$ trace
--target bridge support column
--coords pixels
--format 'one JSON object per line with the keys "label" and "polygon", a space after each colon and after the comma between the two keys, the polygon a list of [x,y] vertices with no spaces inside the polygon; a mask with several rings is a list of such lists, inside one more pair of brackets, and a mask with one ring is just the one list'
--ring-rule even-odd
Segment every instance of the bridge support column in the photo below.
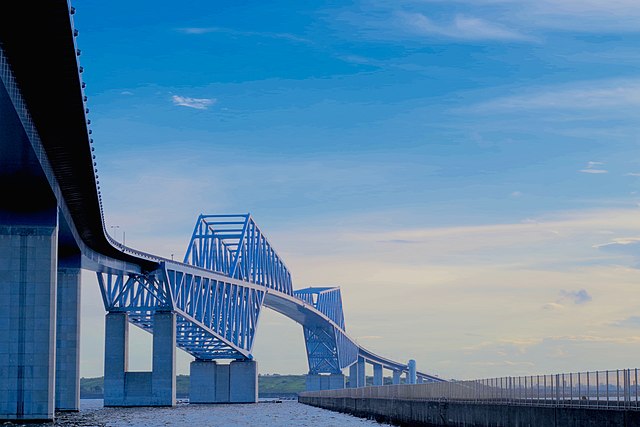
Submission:
{"label": "bridge support column", "polygon": [[152,406],[174,406],[176,402],[176,315],[172,312],[156,312],[153,317],[154,326],[153,339],[152,385]]}
{"label": "bridge support column", "polygon": [[235,360],[229,364],[229,399],[230,403],[256,403],[258,400],[258,377],[257,362],[250,360]]}
{"label": "bridge support column", "polygon": [[417,375],[416,364],[415,360],[411,359],[408,363],[407,383],[410,384],[416,384],[417,382]]}
{"label": "bridge support column", "polygon": [[189,403],[216,403],[216,390],[217,370],[218,366],[215,361],[204,361],[196,360],[190,363],[190,378]]}
{"label": "bridge support column", "polygon": [[364,358],[360,357],[358,357],[357,364],[357,387],[362,387],[366,386],[366,377],[365,372],[366,363]]}
{"label": "bridge support column", "polygon": [[3,293],[0,303],[0,420],[24,420],[45,421],[54,419],[56,292],[57,249],[57,211],[53,211],[40,225],[9,225],[5,222],[0,225],[0,287]]}
{"label": "bridge support column", "polygon": [[345,388],[345,376],[342,374],[331,374],[327,375],[311,374],[307,374],[306,379],[306,390],[309,391],[330,390],[337,389],[341,389]]}
{"label": "bridge support column", "polygon": [[384,385],[383,384],[383,368],[381,364],[373,364],[373,385],[378,386]]}
{"label": "bridge support column", "polygon": [[80,329],[80,306],[81,270],[77,268],[59,268],[57,274],[57,308],[56,331],[56,366],[55,389],[55,409],[62,411],[78,411],[80,398],[80,379],[79,370],[80,362],[79,351]]}
{"label": "bridge support column", "polygon": [[214,361],[205,361],[197,360],[190,363],[190,403],[256,403],[258,399],[258,379],[257,362],[249,360],[237,360],[227,364],[218,364]]}
{"label": "bridge support column", "polygon": [[126,313],[109,312],[106,319],[105,349],[104,396],[104,406],[174,406],[176,398],[175,359],[176,325],[175,313],[169,312],[156,312],[153,316],[153,359],[151,372],[127,372],[128,344],[128,321]]}
{"label": "bridge support column", "polygon": [[392,383],[392,384],[396,385],[400,384],[401,380],[401,371],[399,370],[393,370]]}
{"label": "bridge support column", "polygon": [[128,330],[129,326],[127,313],[121,312],[110,312],[106,314],[105,323],[105,345],[104,368],[104,407],[124,405],[125,397],[125,378],[128,366]]}
{"label": "bridge support column", "polygon": [[358,375],[358,367],[357,362],[356,362],[349,367],[349,388],[356,388],[358,383],[357,379]]}

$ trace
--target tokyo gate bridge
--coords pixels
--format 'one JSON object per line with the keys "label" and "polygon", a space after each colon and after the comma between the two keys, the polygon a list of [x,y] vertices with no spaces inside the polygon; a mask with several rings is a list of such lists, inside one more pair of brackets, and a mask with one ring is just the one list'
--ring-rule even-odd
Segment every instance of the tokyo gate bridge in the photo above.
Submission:
{"label": "tokyo gate bridge", "polygon": [[[105,228],[99,173],[94,153],[90,117],[73,19],[75,9],[65,0],[2,2],[0,10],[0,260],[0,420],[53,420],[56,410],[79,410],[80,271],[89,270],[96,273],[106,313],[105,329],[104,406],[174,406],[176,347],[192,355],[190,403],[257,402],[257,364],[252,355],[261,311],[269,307],[302,325],[308,363],[307,390],[345,388],[344,371],[348,369],[349,387],[365,386],[365,365],[373,365],[373,385],[382,385],[386,369],[394,382],[443,381],[436,376],[417,370],[415,361],[393,361],[359,345],[347,334],[339,287],[295,288],[290,271],[250,214],[198,216],[183,261],[175,261],[124,246],[108,235]],[[130,372],[127,366],[128,330],[131,323],[153,334],[152,371]]]}

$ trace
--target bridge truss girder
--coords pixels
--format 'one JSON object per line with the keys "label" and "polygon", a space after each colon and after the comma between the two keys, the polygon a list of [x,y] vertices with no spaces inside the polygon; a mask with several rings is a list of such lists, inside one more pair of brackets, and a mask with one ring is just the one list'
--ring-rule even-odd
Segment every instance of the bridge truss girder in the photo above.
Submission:
{"label": "bridge truss girder", "polygon": [[153,332],[153,313],[160,311],[172,311],[176,313],[176,345],[199,360],[230,359],[250,359],[258,320],[264,298],[265,290],[260,286],[232,279],[210,271],[179,263],[168,263],[162,262],[157,270],[146,274],[132,273],[97,273],[105,309],[110,312],[123,311],[128,313],[130,322],[149,332]]}
{"label": "bridge truss girder", "polygon": [[310,305],[330,319],[331,323],[320,325],[303,327],[310,374],[326,373],[331,374],[339,374],[344,369],[357,361],[358,351],[357,345],[346,336],[340,288],[336,287],[312,287],[294,291],[294,296]]}
{"label": "bridge truss girder", "polygon": [[189,245],[184,258],[185,263],[216,272],[232,278],[260,285],[289,295],[293,293],[291,274],[284,263],[249,213],[234,215],[199,215]]}

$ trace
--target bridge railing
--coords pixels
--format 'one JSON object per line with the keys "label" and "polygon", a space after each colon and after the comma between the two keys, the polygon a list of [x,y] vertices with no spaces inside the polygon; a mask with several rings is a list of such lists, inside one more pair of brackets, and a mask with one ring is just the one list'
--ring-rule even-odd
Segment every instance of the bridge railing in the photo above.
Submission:
{"label": "bridge railing", "polygon": [[625,369],[511,377],[507,377],[434,383],[390,385],[334,390],[329,390],[301,393],[305,396],[395,399],[414,400],[472,402],[482,404],[501,404],[567,407],[596,407],[640,410],[640,388],[638,384],[638,368]]}

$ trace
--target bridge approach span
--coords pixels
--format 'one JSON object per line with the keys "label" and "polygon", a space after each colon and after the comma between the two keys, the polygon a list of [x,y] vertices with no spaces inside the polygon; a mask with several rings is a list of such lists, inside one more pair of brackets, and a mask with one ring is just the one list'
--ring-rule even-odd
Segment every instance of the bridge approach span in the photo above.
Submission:
{"label": "bridge approach span", "polygon": [[[248,214],[233,216],[239,221],[226,221],[217,216],[201,216],[202,233],[195,232],[183,263],[129,248],[115,241],[107,232],[86,92],[73,18],[76,9],[66,0],[43,1],[4,2],[0,8],[0,176],[5,194],[0,200],[0,283],[8,292],[6,309],[0,311],[0,320],[10,325],[0,333],[0,348],[8,348],[15,357],[5,358],[0,367],[7,374],[0,378],[0,419],[51,419],[55,409],[77,409],[79,403],[78,374],[80,269],[96,271],[107,314],[107,342],[105,346],[105,401],[118,402],[121,397],[137,393],[150,397],[122,404],[166,405],[175,403],[175,345],[179,346],[202,362],[226,359],[250,363],[261,306],[268,307],[303,325],[310,375],[340,375],[343,369],[350,368],[351,387],[366,384],[365,362],[374,366],[374,382],[382,385],[382,368],[393,370],[395,382],[403,371],[409,381],[443,381],[437,377],[415,370],[415,365],[391,361],[362,347],[346,334],[339,287],[294,289],[287,268]],[[154,366],[151,374],[126,371],[126,327],[130,322],[154,333]],[[217,372],[228,381],[227,401],[233,401],[232,373]],[[193,259],[195,240],[201,243],[199,257],[209,250],[206,258]],[[237,222],[240,231],[224,232],[224,222]],[[241,362],[228,368],[242,371]],[[125,389],[133,383],[135,390]]]}

